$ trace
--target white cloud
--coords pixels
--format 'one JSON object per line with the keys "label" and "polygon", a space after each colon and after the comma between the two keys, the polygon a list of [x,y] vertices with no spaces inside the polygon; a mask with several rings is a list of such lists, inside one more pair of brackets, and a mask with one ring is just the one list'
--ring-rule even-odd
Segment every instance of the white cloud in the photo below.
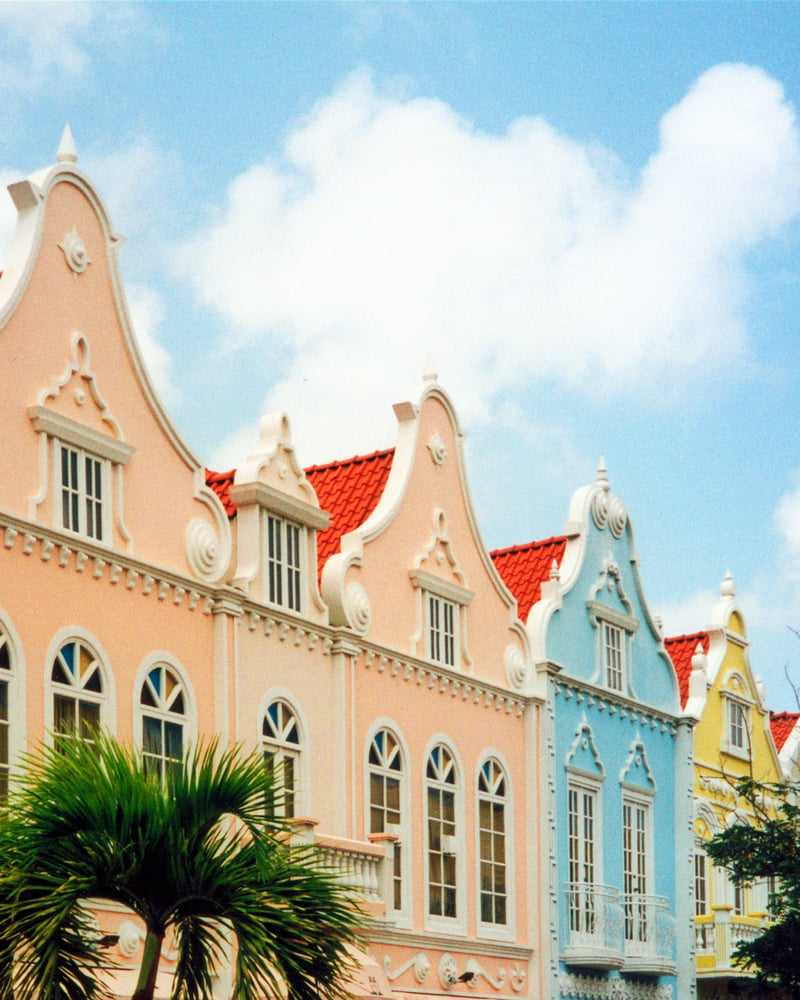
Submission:
{"label": "white cloud", "polygon": [[487,416],[500,389],[521,396],[539,378],[560,380],[585,391],[658,387],[662,395],[709,363],[734,362],[748,352],[743,312],[748,286],[744,253],[795,216],[800,205],[800,146],[794,113],[777,83],[757,68],[725,64],[708,71],[662,120],[660,144],[635,184],[626,184],[612,153],[578,145],[540,118],[519,118],[501,136],[481,132],[438,99],[386,97],[364,72],[352,76],[289,135],[281,156],[254,166],[232,182],[224,204],[210,209],[209,222],[180,250],[181,272],[234,329],[228,345],[265,338],[288,346],[292,362],[269,391],[266,408],[288,407],[305,448],[319,458],[348,439],[354,451],[376,446],[374,423],[415,383],[431,350],[465,420],[473,425]]}
{"label": "white cloud", "polygon": [[161,298],[150,288],[136,283],[129,282],[126,287],[128,307],[137,342],[156,391],[168,409],[175,409],[180,405],[182,397],[180,388],[174,379],[173,361],[170,355],[157,338],[158,329],[163,324],[164,308]]}
{"label": "white cloud", "polygon": [[114,46],[116,54],[123,51],[130,38],[146,36],[151,42],[159,36],[146,11],[137,4],[76,3],[68,2],[11,2],[0,4],[0,83],[5,94],[31,98],[55,82],[68,82],[81,79],[89,72],[94,51]]}

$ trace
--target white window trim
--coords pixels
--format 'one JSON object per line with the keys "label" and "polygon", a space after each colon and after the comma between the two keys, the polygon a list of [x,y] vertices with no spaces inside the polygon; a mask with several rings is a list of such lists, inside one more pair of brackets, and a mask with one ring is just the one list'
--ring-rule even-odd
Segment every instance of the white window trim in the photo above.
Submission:
{"label": "white window trim", "polygon": [[[621,840],[620,845],[623,853],[621,860],[623,912],[624,908],[625,889],[624,880],[625,871],[624,860],[624,809],[626,805],[636,808],[644,808],[646,817],[645,840],[645,894],[633,894],[648,897],[656,895],[655,881],[654,834],[654,795],[638,789],[634,789],[624,784],[621,798],[620,827]],[[623,941],[627,940],[624,936],[624,923],[623,926]]]}
{"label": "white window trim", "polygon": [[195,696],[187,672],[177,658],[165,651],[156,651],[151,653],[142,661],[135,678],[133,696],[133,728],[135,743],[139,749],[143,749],[143,717],[148,713],[160,718],[168,718],[165,713],[140,705],[141,690],[150,671],[158,664],[165,664],[178,676],[183,686],[185,707],[184,722],[184,758],[192,743],[197,740],[197,712]]}
{"label": "white window trim", "polygon": [[[727,690],[722,692],[724,711],[724,734],[722,742],[722,748],[725,753],[742,760],[749,761],[752,755],[752,747],[753,725],[752,718],[753,702],[740,695]],[[741,748],[731,741],[733,704],[737,706],[743,712],[744,744]]]}
{"label": "white window trim", "polygon": [[[590,620],[595,632],[595,669],[592,682],[622,696],[635,697],[631,675],[633,639],[639,625],[638,620],[633,616],[591,599],[587,604]],[[605,651],[605,624],[621,630],[621,654],[622,684],[621,688],[613,687],[608,682]]]}
{"label": "white window trim", "polygon": [[[410,581],[417,592],[418,610],[418,630],[413,642],[413,651],[422,650],[421,655],[437,665],[446,669],[461,670],[470,668],[472,664],[467,647],[467,609],[475,596],[473,592],[451,581],[445,580],[423,570],[416,569],[409,572]],[[429,596],[453,605],[454,615],[454,662],[450,665],[441,658],[434,660],[431,655],[430,636]]]}
{"label": "white window trim", "polygon": [[8,712],[9,736],[9,778],[11,782],[22,772],[21,754],[26,750],[27,724],[25,692],[26,667],[23,648],[19,635],[13,625],[10,616],[0,606],[0,627],[6,638],[10,654],[10,670],[7,678],[9,685]]}
{"label": "white window trim", "polygon": [[293,693],[284,687],[276,687],[269,690],[262,700],[257,718],[256,741],[259,752],[263,751],[265,740],[263,733],[263,723],[269,706],[275,701],[283,701],[293,713],[297,722],[298,732],[298,788],[295,793],[294,820],[309,817],[312,801],[309,728],[304,715]]}
{"label": "white window trim", "polygon": [[101,720],[102,728],[115,736],[117,729],[116,704],[116,692],[114,676],[107,653],[94,635],[81,627],[69,626],[60,630],[51,641],[46,655],[44,669],[44,710],[45,738],[48,745],[53,745],[54,722],[53,699],[58,690],[51,679],[53,664],[57,653],[66,642],[77,640],[83,642],[92,650],[100,666],[104,692],[98,700],[101,705]]}
{"label": "white window trim", "polygon": [[363,766],[364,782],[364,827],[365,837],[369,839],[369,812],[371,804],[370,795],[370,771],[369,752],[375,735],[382,730],[388,730],[398,743],[404,767],[401,772],[400,791],[401,825],[398,834],[402,848],[401,859],[401,911],[393,910],[394,923],[401,927],[411,927],[413,923],[413,875],[415,868],[413,861],[411,816],[412,816],[410,758],[409,749],[399,727],[394,720],[385,717],[375,721],[369,731],[365,742]]}
{"label": "white window trim", "polygon": [[[466,853],[463,767],[459,756],[450,740],[440,733],[428,742],[423,756],[422,769],[424,875],[424,926],[426,930],[436,932],[465,934],[467,929],[466,908],[467,897],[466,882]],[[455,775],[454,790],[455,794],[454,809],[456,832],[454,845],[456,858],[456,917],[447,917],[429,914],[429,854],[428,831],[428,790],[427,767],[429,757],[434,748],[441,744],[450,755],[454,763]]]}
{"label": "white window trim", "polygon": [[[300,615],[304,613],[308,603],[308,554],[307,525],[274,510],[264,510],[262,514],[263,536],[264,600],[267,604],[291,614]],[[279,564],[284,599],[280,602],[273,601],[270,596],[270,582],[269,523],[270,517],[280,525],[280,531],[282,552]],[[298,557],[298,565],[290,568],[299,571],[299,608],[291,608],[286,598],[288,593],[287,578],[286,529],[288,525],[297,529],[299,550]]]}
{"label": "white window trim", "polygon": [[[515,891],[516,881],[514,833],[514,807],[510,768],[502,754],[493,747],[484,751],[479,760],[475,775],[474,793],[475,797],[475,897],[477,932],[478,936],[490,939],[508,941],[516,938],[516,902]],[[506,868],[506,923],[502,925],[484,922],[481,918],[480,849],[479,783],[482,766],[490,759],[495,760],[504,772],[506,789],[505,800],[505,846]]]}

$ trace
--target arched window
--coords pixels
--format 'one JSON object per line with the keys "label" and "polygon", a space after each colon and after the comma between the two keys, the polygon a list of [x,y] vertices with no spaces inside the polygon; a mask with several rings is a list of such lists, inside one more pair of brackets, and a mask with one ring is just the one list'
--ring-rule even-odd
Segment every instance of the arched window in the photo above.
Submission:
{"label": "arched window", "polygon": [[428,914],[435,917],[457,918],[457,879],[457,813],[456,809],[457,779],[455,762],[449,750],[443,744],[437,744],[430,753],[426,767],[428,874]]}
{"label": "arched window", "polygon": [[483,763],[478,776],[478,809],[480,865],[480,918],[483,923],[504,926],[507,922],[507,853],[506,849],[507,825],[506,809],[507,803],[507,780],[504,770],[496,759],[490,758]]}
{"label": "arched window", "polygon": [[148,672],[141,687],[139,702],[142,715],[142,744],[145,767],[157,771],[162,778],[181,766],[184,751],[187,706],[184,686],[176,671],[167,664],[159,661]]}
{"label": "arched window", "polygon": [[402,783],[404,779],[404,769],[401,748],[394,734],[389,729],[380,729],[374,736],[369,749],[369,833],[389,833],[398,838],[394,845],[393,884],[393,907],[396,913],[403,909]]}
{"label": "arched window", "polygon": [[10,690],[12,668],[10,642],[9,638],[2,628],[0,628],[0,802],[6,802],[8,795],[10,756],[10,722],[9,718]]}
{"label": "arched window", "polygon": [[274,785],[268,808],[276,814],[291,817],[295,816],[300,790],[300,732],[297,718],[291,707],[283,699],[276,699],[268,707],[264,717],[262,729],[262,747],[266,769]]}
{"label": "arched window", "polygon": [[57,745],[67,739],[78,738],[91,740],[103,722],[102,713],[105,691],[102,668],[99,658],[85,642],[79,639],[70,639],[61,645],[54,658],[51,674],[53,697],[53,721],[54,737]]}

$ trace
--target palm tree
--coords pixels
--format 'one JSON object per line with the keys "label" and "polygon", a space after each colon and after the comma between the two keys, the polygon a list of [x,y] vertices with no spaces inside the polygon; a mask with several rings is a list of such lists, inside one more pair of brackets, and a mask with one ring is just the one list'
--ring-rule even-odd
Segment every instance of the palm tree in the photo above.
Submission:
{"label": "palm tree", "polygon": [[292,1000],[334,1000],[340,994],[337,982],[348,963],[347,943],[363,928],[361,912],[345,884],[320,870],[308,849],[290,845],[286,830],[264,816],[268,789],[262,757],[209,744],[197,749],[165,779],[144,765],[139,753],[100,733],[92,741],[70,740],[28,759],[25,773],[0,823],[0,999],[88,1000],[108,995],[99,972],[111,965],[84,903],[97,898],[125,905],[143,920],[147,932],[134,1000],[152,1000],[163,940],[168,932],[174,934],[178,953],[172,1000],[203,1000],[211,996],[213,972],[233,953],[234,1000],[280,995]]}

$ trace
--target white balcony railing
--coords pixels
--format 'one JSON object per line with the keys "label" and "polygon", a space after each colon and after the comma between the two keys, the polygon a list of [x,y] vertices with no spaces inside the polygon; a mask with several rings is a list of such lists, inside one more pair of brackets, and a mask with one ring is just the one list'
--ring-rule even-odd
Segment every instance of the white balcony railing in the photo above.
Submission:
{"label": "white balcony railing", "polygon": [[669,909],[669,901],[663,897],[639,894],[623,895],[625,967],[637,971],[656,973],[667,973],[675,970],[674,948],[675,920]]}
{"label": "white balcony railing", "polygon": [[564,909],[566,928],[565,946],[563,956],[565,963],[602,968],[622,968],[624,958],[623,943],[623,910],[618,889],[595,883],[566,883],[563,888]]}

